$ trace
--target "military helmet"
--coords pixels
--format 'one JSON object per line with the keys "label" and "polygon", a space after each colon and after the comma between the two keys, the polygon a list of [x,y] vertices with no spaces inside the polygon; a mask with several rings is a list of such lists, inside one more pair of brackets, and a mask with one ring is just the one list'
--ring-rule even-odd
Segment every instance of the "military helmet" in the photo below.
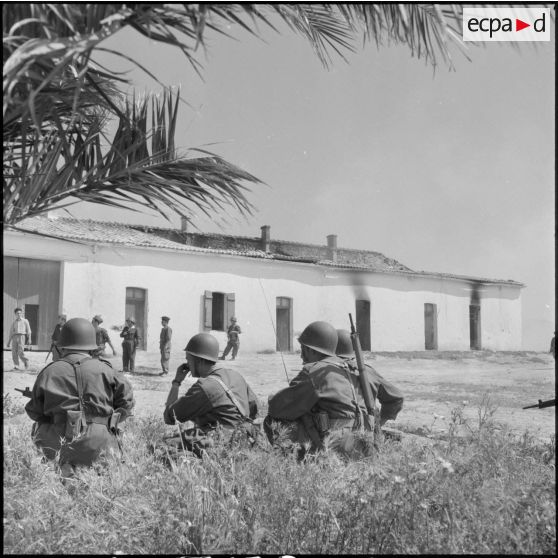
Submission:
{"label": "military helmet", "polygon": [[104,323],[103,322],[103,320],[101,316],[100,315],[96,315],[91,319],[98,322],[98,324]]}
{"label": "military helmet", "polygon": [[351,339],[349,331],[344,329],[337,329],[338,341],[336,350],[336,354],[341,357],[348,358],[354,357],[354,350]]}
{"label": "military helmet", "polygon": [[189,341],[184,350],[193,356],[196,356],[212,362],[217,362],[219,353],[219,345],[217,339],[208,333],[200,333],[193,336]]}
{"label": "military helmet", "polygon": [[136,323],[135,320],[135,318],[133,317],[129,317],[125,320],[131,322],[134,324]]}
{"label": "military helmet", "polygon": [[336,329],[329,323],[322,321],[316,321],[311,323],[306,327],[298,338],[298,341],[302,344],[323,354],[335,357],[338,338]]}
{"label": "military helmet", "polygon": [[83,318],[72,318],[65,323],[61,329],[60,337],[58,343],[58,347],[67,349],[90,350],[97,349],[96,334],[94,327],[89,321]]}

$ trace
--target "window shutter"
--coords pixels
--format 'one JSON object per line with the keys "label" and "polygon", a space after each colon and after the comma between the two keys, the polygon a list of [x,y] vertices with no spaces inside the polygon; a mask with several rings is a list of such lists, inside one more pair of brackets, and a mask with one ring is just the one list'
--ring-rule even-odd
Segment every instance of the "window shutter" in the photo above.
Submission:
{"label": "window shutter", "polygon": [[235,314],[235,293],[226,293],[226,307],[225,312],[226,312],[224,329],[226,330],[230,324],[230,320]]}
{"label": "window shutter", "polygon": [[207,331],[212,329],[212,291],[204,291],[204,306],[203,304],[204,311],[204,321],[203,319],[204,326],[204,330]]}

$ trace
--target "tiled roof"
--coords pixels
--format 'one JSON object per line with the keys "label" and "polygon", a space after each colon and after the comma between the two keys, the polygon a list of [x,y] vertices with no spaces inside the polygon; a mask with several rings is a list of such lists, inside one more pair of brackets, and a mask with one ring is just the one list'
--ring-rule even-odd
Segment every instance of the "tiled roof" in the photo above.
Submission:
{"label": "tiled roof", "polygon": [[332,259],[331,249],[324,245],[317,245],[271,239],[268,252],[262,249],[262,239],[258,237],[250,237],[184,232],[176,229],[89,220],[81,220],[65,217],[48,217],[38,216],[23,220],[17,225],[17,229],[37,233],[41,235],[91,244],[110,244],[133,247],[172,250],[188,252],[222,254],[236,256],[308,263],[331,267],[377,272],[411,275],[425,275],[489,283],[502,283],[523,286],[522,284],[511,280],[498,280],[412,270],[396,260],[389,258],[378,252],[341,248],[336,248],[336,260]]}

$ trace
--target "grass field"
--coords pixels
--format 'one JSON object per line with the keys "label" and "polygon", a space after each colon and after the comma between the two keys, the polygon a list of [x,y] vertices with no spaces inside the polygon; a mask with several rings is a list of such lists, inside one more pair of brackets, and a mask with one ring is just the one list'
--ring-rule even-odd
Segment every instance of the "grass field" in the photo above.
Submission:
{"label": "grass field", "polygon": [[[4,554],[128,553],[141,554],[309,554],[395,554],[436,553],[555,554],[556,545],[554,408],[521,411],[521,406],[555,396],[553,362],[546,354],[526,353],[432,354],[428,360],[413,354],[369,355],[370,363],[405,391],[406,405],[393,426],[431,438],[408,437],[401,442],[384,441],[378,454],[371,460],[347,463],[330,453],[298,463],[292,453],[271,449],[264,440],[255,448],[216,446],[203,460],[182,456],[169,458],[162,449],[148,450],[175,430],[161,422],[162,407],[171,379],[157,377],[157,355],[140,354],[137,373],[130,377],[136,393],[136,415],[126,424],[124,460],[115,455],[107,465],[80,471],[76,480],[63,484],[55,469],[42,463],[29,438],[31,422],[22,412],[24,401],[12,388],[31,385],[45,353],[33,353],[30,372],[4,372]],[[267,395],[286,385],[285,369],[279,355],[242,355],[232,364],[245,375],[265,406]],[[285,355],[286,374],[292,377],[301,363],[297,354]],[[5,370],[11,364],[4,353]]]}

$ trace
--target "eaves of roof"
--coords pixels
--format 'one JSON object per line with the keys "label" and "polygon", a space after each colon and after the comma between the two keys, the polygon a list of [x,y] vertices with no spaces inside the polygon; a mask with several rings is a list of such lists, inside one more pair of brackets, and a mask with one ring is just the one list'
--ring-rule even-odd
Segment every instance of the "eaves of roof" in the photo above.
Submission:
{"label": "eaves of roof", "polygon": [[[27,232],[44,235],[49,237],[92,245],[119,246],[129,248],[133,248],[202,254],[213,254],[237,257],[246,257],[272,261],[283,261],[364,272],[420,277],[430,277],[488,284],[503,284],[522,288],[526,285],[516,281],[482,278],[452,274],[392,268],[388,266],[384,268],[353,263],[343,263],[321,259],[266,252],[262,250],[241,250],[200,247],[173,241],[157,235],[150,234],[149,231],[173,231],[169,229],[87,220],[61,219],[47,219],[40,216],[24,220],[17,229],[23,233]],[[313,246],[285,240],[285,244],[303,246]],[[207,237],[223,238],[228,235],[208,234]],[[348,249],[341,250],[358,253],[364,251]],[[383,257],[382,253],[366,251],[366,253],[375,254]],[[237,237],[247,239],[253,239],[253,237]],[[116,233],[111,237],[110,232]]]}

